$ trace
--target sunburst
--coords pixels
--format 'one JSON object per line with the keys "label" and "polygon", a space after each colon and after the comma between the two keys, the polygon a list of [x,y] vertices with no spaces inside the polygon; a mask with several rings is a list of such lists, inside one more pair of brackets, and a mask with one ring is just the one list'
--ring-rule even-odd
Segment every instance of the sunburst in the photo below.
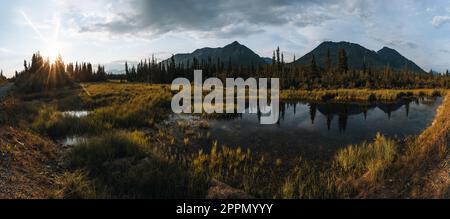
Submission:
{"label": "sunburst", "polygon": [[48,43],[47,42],[47,46],[44,52],[44,54],[46,54],[48,56],[49,60],[53,62],[54,61],[62,54],[63,45],[57,41],[53,41]]}
{"label": "sunburst", "polygon": [[54,61],[62,54],[64,46],[63,45],[58,39],[59,38],[60,24],[60,19],[57,17],[55,17],[54,28],[54,36],[50,38],[45,37],[27,15],[24,11],[21,10],[20,12],[29,26],[32,28],[37,35],[39,39],[41,39],[45,44],[44,55],[46,55],[52,62]]}

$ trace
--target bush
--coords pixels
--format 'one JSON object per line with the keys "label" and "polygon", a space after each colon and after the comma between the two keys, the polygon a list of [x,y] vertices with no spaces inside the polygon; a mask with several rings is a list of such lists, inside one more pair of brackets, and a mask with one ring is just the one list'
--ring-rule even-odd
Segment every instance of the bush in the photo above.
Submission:
{"label": "bush", "polygon": [[441,92],[438,90],[433,90],[432,94],[431,95],[432,97],[436,97],[441,96]]}

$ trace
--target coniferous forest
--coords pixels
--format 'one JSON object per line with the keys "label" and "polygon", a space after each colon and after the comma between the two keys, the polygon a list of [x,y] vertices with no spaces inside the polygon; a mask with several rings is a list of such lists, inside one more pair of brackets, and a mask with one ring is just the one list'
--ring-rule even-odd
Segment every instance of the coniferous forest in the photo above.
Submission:
{"label": "coniferous forest", "polygon": [[[302,216],[307,209],[316,215],[326,212],[338,213],[335,203],[329,208],[321,202],[295,203],[295,199],[450,199],[450,71],[450,0],[429,1],[305,0],[230,0],[226,1],[124,0],[106,1],[0,0],[0,166],[0,199],[145,199],[148,203],[129,211],[106,204],[104,208],[91,202],[77,202],[76,209],[90,208],[100,211],[101,215],[123,213],[128,216],[140,210],[150,216],[155,214],[187,216],[272,216],[284,212]],[[47,204],[30,205],[33,213],[43,208],[48,217]],[[366,212],[385,214],[378,206],[368,203],[373,209],[365,208]],[[87,215],[84,211],[74,211],[73,203],[67,202],[67,212]],[[15,201],[4,205],[17,213],[15,205],[27,204]],[[352,207],[342,211],[347,216],[353,213],[353,203],[347,203]],[[290,199],[291,206],[271,199]],[[415,211],[409,205],[402,213]],[[392,210],[400,207],[387,203]]]}
{"label": "coniferous forest", "polygon": [[318,57],[312,55],[309,65],[300,65],[286,62],[279,48],[274,51],[271,63],[265,64],[246,65],[234,64],[231,59],[225,60],[208,58],[199,60],[195,57],[185,62],[176,62],[175,56],[158,63],[154,57],[142,60],[137,65],[129,66],[126,61],[124,68],[126,74],[107,74],[104,66],[99,65],[95,68],[91,63],[81,62],[65,64],[60,55],[52,64],[49,59],[45,60],[39,53],[34,53],[30,62],[24,61],[24,70],[16,73],[13,79],[23,91],[36,91],[44,89],[60,88],[75,82],[97,82],[109,79],[132,82],[140,82],[154,84],[167,84],[172,82],[174,78],[183,77],[193,80],[193,71],[199,69],[203,70],[203,78],[216,77],[220,79],[241,77],[245,79],[250,77],[261,78],[280,78],[280,85],[282,89],[326,89],[349,88],[385,89],[402,88],[408,89],[419,88],[450,88],[450,75],[448,70],[442,74],[431,72],[414,72],[407,69],[396,70],[388,66],[378,69],[364,63],[362,69],[352,69],[348,67],[348,60],[345,49],[340,48],[338,52],[337,63],[333,64],[329,48],[325,58],[325,67],[320,67],[316,61]]}
{"label": "coniferous forest", "polygon": [[326,62],[326,67],[322,68],[317,65],[315,56],[312,56],[309,65],[295,65],[291,63],[286,63],[278,47],[272,58],[272,63],[264,65],[254,65],[248,66],[233,64],[230,59],[226,60],[208,58],[207,60],[194,58],[178,64],[173,56],[166,61],[157,63],[154,57],[142,61],[136,66],[130,66],[125,62],[125,75],[113,76],[113,78],[125,80],[132,82],[143,82],[155,84],[171,83],[174,78],[183,77],[193,80],[193,73],[194,69],[199,69],[203,70],[203,78],[216,77],[221,79],[242,77],[244,79],[249,77],[264,78],[280,78],[281,87],[284,89],[294,88],[301,89],[323,89],[346,88],[364,88],[379,89],[384,88],[388,89],[393,88],[423,88],[450,87],[450,75],[448,71],[444,74],[440,74],[409,71],[407,68],[399,71],[393,69],[387,66],[380,70],[364,64],[363,69],[349,69],[347,62],[346,51],[339,48],[337,65],[333,65],[329,52],[327,53]]}
{"label": "coniferous forest", "polygon": [[65,64],[61,56],[59,56],[52,62],[48,59],[44,59],[39,52],[32,55],[31,62],[24,61],[24,70],[20,72],[16,72],[14,77],[12,79],[20,90],[24,92],[33,92],[58,88],[61,88],[72,85],[76,82],[89,82],[106,81],[106,72],[104,66],[98,65],[97,69],[94,69],[91,63],[73,63]]}

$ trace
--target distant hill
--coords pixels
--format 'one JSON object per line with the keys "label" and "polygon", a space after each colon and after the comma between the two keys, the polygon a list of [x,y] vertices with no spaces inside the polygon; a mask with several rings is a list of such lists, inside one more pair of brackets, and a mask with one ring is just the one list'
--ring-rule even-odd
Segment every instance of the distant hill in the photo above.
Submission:
{"label": "distant hill", "polygon": [[317,64],[321,67],[325,67],[325,62],[328,48],[330,51],[333,66],[336,66],[339,48],[344,48],[346,52],[348,61],[348,65],[350,69],[362,69],[364,61],[369,68],[369,66],[373,69],[382,69],[386,66],[390,66],[394,70],[408,69],[414,72],[424,73],[425,71],[416,64],[399,53],[395,50],[387,47],[383,48],[377,52],[368,49],[358,44],[346,42],[332,42],[328,41],[320,44],[320,45],[310,52],[294,62],[294,64],[305,65],[309,64],[313,55],[315,56]]}
{"label": "distant hill", "polygon": [[107,73],[110,74],[125,74],[125,62],[127,62],[130,68],[134,65],[135,66],[140,62],[135,61],[121,60],[117,60],[107,63],[104,64],[104,65],[107,70]]}
{"label": "distant hill", "polygon": [[273,61],[272,58],[266,57],[261,58],[264,60],[265,64],[272,64]]}
{"label": "distant hill", "polygon": [[[174,56],[176,64],[184,63],[185,66],[189,60],[191,65],[195,56],[201,63],[201,60],[207,62],[210,58],[212,63],[217,63],[218,57],[222,63],[223,62],[226,68],[227,67],[230,59],[233,66],[238,66],[240,65],[245,66],[249,66],[253,65],[256,66],[266,64],[266,60],[254,52],[252,50],[236,41],[221,48],[204,48],[198,49],[191,53],[177,54]],[[162,62],[170,61],[168,59]]]}

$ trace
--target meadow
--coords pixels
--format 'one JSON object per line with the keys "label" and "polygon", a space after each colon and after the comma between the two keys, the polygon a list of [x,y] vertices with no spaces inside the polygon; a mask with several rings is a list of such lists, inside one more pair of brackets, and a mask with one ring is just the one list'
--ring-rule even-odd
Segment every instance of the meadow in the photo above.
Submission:
{"label": "meadow", "polygon": [[[294,161],[286,161],[282,158],[258,154],[248,149],[221,144],[215,140],[205,151],[204,140],[208,138],[208,124],[205,120],[189,123],[178,121],[170,122],[170,104],[172,93],[168,85],[150,85],[139,83],[127,83],[109,82],[105,83],[87,83],[55,92],[12,95],[6,100],[0,118],[4,123],[24,127],[54,142],[67,136],[84,136],[82,141],[60,151],[63,170],[55,180],[55,184],[48,192],[48,197],[57,198],[187,198],[224,197],[215,186],[217,181],[233,188],[225,197],[236,197],[240,194],[254,198],[356,198],[379,197],[442,197],[449,189],[443,188],[432,194],[427,190],[435,186],[430,173],[443,175],[438,169],[448,158],[448,133],[450,126],[450,99],[447,94],[432,125],[418,136],[400,140],[378,135],[373,140],[356,145],[350,145],[338,151],[326,165],[319,165],[300,156]],[[281,99],[306,99],[340,101],[375,101],[428,96],[446,95],[446,91],[435,89],[407,90],[358,90],[347,89],[310,91],[300,90],[282,90]],[[88,111],[87,116],[77,117],[63,112],[81,110]]]}

